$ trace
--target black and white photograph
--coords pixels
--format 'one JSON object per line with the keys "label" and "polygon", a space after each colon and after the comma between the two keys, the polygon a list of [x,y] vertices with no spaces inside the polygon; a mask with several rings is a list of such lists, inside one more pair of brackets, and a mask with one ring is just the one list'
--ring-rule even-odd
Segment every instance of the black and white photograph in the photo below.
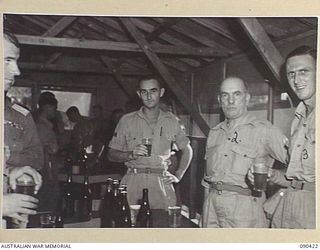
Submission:
{"label": "black and white photograph", "polygon": [[273,231],[285,229],[293,232],[297,229],[313,230],[317,228],[316,193],[316,136],[315,132],[318,16],[148,16],[24,13],[2,13],[3,27],[3,146],[2,229],[6,231],[27,230],[53,230],[57,232],[68,229],[111,229],[125,228],[131,231],[157,229],[177,230],[182,229],[262,229]]}

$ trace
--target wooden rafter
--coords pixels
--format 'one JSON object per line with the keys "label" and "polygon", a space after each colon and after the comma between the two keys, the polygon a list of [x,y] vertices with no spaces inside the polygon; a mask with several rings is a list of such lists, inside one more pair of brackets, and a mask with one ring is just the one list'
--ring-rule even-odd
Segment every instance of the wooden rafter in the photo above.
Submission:
{"label": "wooden rafter", "polygon": [[[258,51],[276,79],[277,79],[280,84],[284,82],[281,81],[281,73],[280,75],[281,68],[284,62],[284,59],[267,34],[262,26],[256,18],[239,18],[239,21],[244,30],[249,37],[251,41]],[[292,99],[296,102],[297,98],[295,94],[291,90],[291,89],[288,85],[284,87],[288,90],[288,93]]]}
{"label": "wooden rafter", "polygon": [[[63,17],[54,25],[41,36],[46,37],[46,36],[50,37],[55,37],[72,24],[77,18],[78,17]],[[46,62],[46,64],[51,64],[55,62],[62,54],[61,52],[56,52],[58,53],[54,53]]]}
{"label": "wooden rafter", "polygon": [[164,33],[174,25],[176,25],[179,19],[177,18],[170,18],[157,25],[153,31],[146,36],[146,40],[149,42],[150,42],[154,40],[160,35],[163,33]]}
{"label": "wooden rafter", "polygon": [[[39,63],[24,62],[20,62],[19,67],[24,70],[43,71],[51,71],[60,72],[73,73],[106,74],[110,75],[114,73],[112,71],[107,69],[99,64],[89,65],[84,64],[74,65],[51,64]],[[147,75],[151,75],[151,72],[143,70],[135,71],[131,71],[121,70],[121,74],[123,75],[142,76]]]}
{"label": "wooden rafter", "polygon": [[[70,48],[89,49],[100,50],[115,51],[138,52],[144,52],[138,45],[134,43],[122,42],[106,41],[88,40],[79,39],[61,38],[43,37],[23,35],[17,35],[18,40],[22,44],[42,46],[63,47]],[[215,57],[220,55],[214,49],[201,47],[202,48],[184,47],[180,46],[164,45],[150,45],[150,48],[157,53],[177,55],[182,55],[210,57]]]}
{"label": "wooden rafter", "polygon": [[226,31],[225,27],[224,27],[217,23],[211,22],[203,18],[191,18],[191,20],[207,28],[212,31],[213,31],[230,40],[234,42],[237,42],[233,35],[227,30]]}
{"label": "wooden rafter", "polygon": [[122,74],[120,72],[119,68],[114,66],[114,64],[110,58],[106,56],[100,56],[100,58],[104,65],[110,70],[111,70],[113,76],[118,84],[118,85],[120,88],[130,100],[131,96],[129,92],[127,90],[126,84],[124,79],[123,78]]}
{"label": "wooden rafter", "polygon": [[166,68],[161,61],[157,55],[152,49],[148,43],[138,30],[130,20],[130,18],[120,18],[124,25],[132,36],[143,50],[145,54],[149,60],[165,81],[170,89],[175,94],[178,99],[183,105],[190,113],[192,117],[197,123],[205,135],[208,135],[209,131],[209,126],[207,123],[199,113],[195,106],[192,105],[188,99],[185,93],[176,83],[174,78]]}
{"label": "wooden rafter", "polygon": [[[201,44],[212,48],[215,48],[215,50],[218,50],[223,53],[227,56],[229,56],[228,50],[229,49],[222,45],[221,45],[214,41],[210,39],[203,35],[204,36],[199,36],[194,30],[190,29],[185,26],[184,27],[178,25],[174,26],[173,25],[172,29],[181,34],[192,39],[192,40],[196,41]],[[161,22],[162,19],[160,18],[154,18],[159,22]],[[180,25],[182,23],[181,21]]]}
{"label": "wooden rafter", "polygon": [[54,37],[58,35],[72,24],[77,18],[78,17],[72,16],[67,16],[62,18],[54,25],[41,36],[45,37]]}

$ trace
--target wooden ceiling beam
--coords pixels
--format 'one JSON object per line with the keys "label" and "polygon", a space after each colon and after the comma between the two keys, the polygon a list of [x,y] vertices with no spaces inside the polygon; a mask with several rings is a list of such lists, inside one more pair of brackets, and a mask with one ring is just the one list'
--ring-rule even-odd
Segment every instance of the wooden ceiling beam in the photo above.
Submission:
{"label": "wooden ceiling beam", "polygon": [[[187,37],[188,37],[197,42],[200,44],[213,48],[215,48],[216,51],[220,51],[220,53],[222,53],[226,56],[230,56],[231,52],[229,54],[228,52],[228,48],[225,47],[212,40],[211,40],[205,36],[204,35],[200,37],[198,33],[197,35],[197,32],[191,29],[188,29],[185,25],[184,27],[180,27],[177,25],[175,26],[173,26],[172,29],[173,30]],[[156,18],[154,19],[158,22],[161,22],[162,19],[160,18]]]}
{"label": "wooden ceiling beam", "polygon": [[112,75],[118,84],[118,85],[120,88],[129,99],[132,97],[130,93],[128,91],[126,86],[126,82],[123,77],[118,67],[115,67],[115,66],[111,59],[107,56],[100,56],[100,58],[103,64],[110,70],[111,70],[112,74]]}
{"label": "wooden ceiling beam", "polygon": [[150,42],[154,40],[158,37],[163,33],[164,33],[173,26],[177,24],[179,20],[178,18],[168,18],[163,22],[157,25],[152,32],[147,35],[146,38],[147,41]]}
{"label": "wooden ceiling beam", "polygon": [[284,59],[269,37],[264,29],[261,25],[256,18],[239,18],[239,22],[255,47],[274,76],[278,81],[279,85],[280,83],[285,88],[294,102],[298,101],[296,96],[287,83],[286,86],[282,80],[281,82],[281,73],[280,75],[281,68],[284,63]]}
{"label": "wooden ceiling beam", "polygon": [[214,22],[210,22],[207,20],[203,18],[191,18],[191,20],[207,28],[212,31],[213,31],[230,40],[233,42],[237,42],[233,35],[222,26],[219,24]]}
{"label": "wooden ceiling beam", "polygon": [[120,19],[129,32],[143,50],[145,54],[149,60],[165,81],[167,85],[186,109],[189,111],[192,117],[199,126],[205,135],[208,135],[210,127],[200,114],[196,107],[190,103],[188,98],[185,93],[176,82],[174,78],[167,69],[161,61],[157,55],[150,47],[150,46],[143,36],[134,25],[130,20],[130,18],[120,18]]}
{"label": "wooden ceiling beam", "polygon": [[73,22],[77,20],[78,17],[74,16],[65,16],[67,17],[63,17],[55,24],[41,36],[46,37],[54,37],[58,35],[70,26]]}
{"label": "wooden ceiling beam", "polygon": [[[105,74],[110,75],[114,73],[110,70],[108,70],[104,67],[103,67],[99,64],[92,65],[92,64],[88,65],[84,64],[74,65],[66,64],[68,65],[62,64],[47,64],[43,63],[23,62],[19,62],[19,67],[23,70],[29,70],[43,72],[41,71],[46,71],[63,72],[67,73],[100,74]],[[121,74],[124,75],[138,76],[151,75],[151,72],[147,71],[140,70],[138,71],[131,71],[121,70]]]}
{"label": "wooden ceiling beam", "polygon": [[[134,43],[124,42],[104,41],[90,40],[77,39],[65,38],[61,38],[43,37],[23,35],[17,35],[18,40],[21,44],[41,46],[62,47],[70,48],[87,49],[101,50],[114,51],[137,52],[141,52],[143,51],[138,45]],[[166,54],[189,56],[216,57],[220,55],[215,49],[199,47],[198,48],[178,46],[166,45],[150,45],[150,48],[157,53]]]}

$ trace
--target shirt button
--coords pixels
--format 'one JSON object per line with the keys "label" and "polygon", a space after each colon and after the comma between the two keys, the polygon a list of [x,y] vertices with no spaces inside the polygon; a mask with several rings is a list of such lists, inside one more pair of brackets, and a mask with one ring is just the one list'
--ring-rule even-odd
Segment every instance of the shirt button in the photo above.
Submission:
{"label": "shirt button", "polygon": [[229,140],[231,140],[231,138],[226,138]]}
{"label": "shirt button", "polygon": [[245,157],[247,157],[246,153],[244,156]]}
{"label": "shirt button", "polygon": [[299,145],[298,143],[297,147],[301,147],[300,143]]}
{"label": "shirt button", "polygon": [[304,124],[303,123],[303,127],[306,127],[308,125]]}
{"label": "shirt button", "polygon": [[227,157],[229,155],[226,154],[223,156]]}

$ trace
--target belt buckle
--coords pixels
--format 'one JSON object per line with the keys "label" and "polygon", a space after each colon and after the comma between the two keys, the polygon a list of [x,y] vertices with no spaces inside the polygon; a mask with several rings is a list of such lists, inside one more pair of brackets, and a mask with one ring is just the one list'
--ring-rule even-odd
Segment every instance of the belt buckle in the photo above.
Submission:
{"label": "belt buckle", "polygon": [[147,174],[151,174],[151,168],[145,168],[146,175]]}
{"label": "belt buckle", "polygon": [[134,174],[137,174],[138,172],[137,168],[134,168],[132,169]]}
{"label": "belt buckle", "polygon": [[216,190],[218,191],[218,195],[221,195],[222,193],[222,184],[224,184],[220,181],[216,183]]}

